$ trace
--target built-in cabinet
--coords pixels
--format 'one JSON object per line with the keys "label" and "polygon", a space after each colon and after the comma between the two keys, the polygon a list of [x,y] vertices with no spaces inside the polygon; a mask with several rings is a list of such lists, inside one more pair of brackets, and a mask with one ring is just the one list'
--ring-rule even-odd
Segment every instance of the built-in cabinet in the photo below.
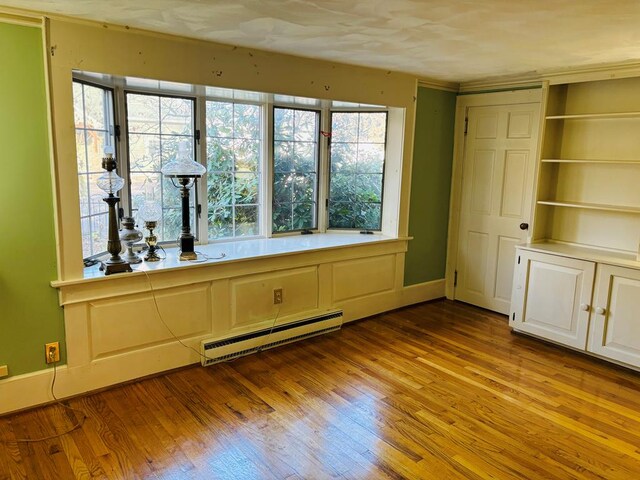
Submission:
{"label": "built-in cabinet", "polygon": [[634,367],[640,367],[640,264],[638,252],[640,235],[640,78],[621,79],[546,85],[546,110],[541,131],[542,135],[537,177],[534,220],[530,243],[517,248],[510,318],[513,329]]}
{"label": "built-in cabinet", "polygon": [[565,248],[565,252],[545,253],[554,249],[550,245],[533,245],[518,247],[516,254],[516,268],[514,276],[514,292],[510,322],[511,327],[517,331],[530,334],[581,350],[634,367],[640,367],[640,269],[600,263],[596,259],[584,260],[590,258],[589,251],[580,252],[574,248],[573,256],[567,256],[571,247]]}
{"label": "built-in cabinet", "polygon": [[585,349],[589,324],[589,314],[595,269],[595,264],[591,262],[527,251],[518,250],[514,278],[514,289],[522,294],[522,298],[514,305],[515,309],[511,317],[511,323],[514,328],[578,349]]}

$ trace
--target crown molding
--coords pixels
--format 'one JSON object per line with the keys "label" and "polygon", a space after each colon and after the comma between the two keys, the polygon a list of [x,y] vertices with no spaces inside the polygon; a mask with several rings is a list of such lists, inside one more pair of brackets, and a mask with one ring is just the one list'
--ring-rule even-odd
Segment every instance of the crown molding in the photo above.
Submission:
{"label": "crown molding", "polygon": [[455,82],[451,82],[433,79],[418,78],[418,87],[421,87],[435,89],[453,92],[459,92],[460,84]]}
{"label": "crown molding", "polygon": [[635,60],[623,62],[605,64],[591,65],[583,67],[579,67],[563,70],[543,72],[543,78],[549,81],[549,84],[570,83],[575,83],[589,81],[604,80],[620,78],[626,78],[640,76],[640,61]]}
{"label": "crown molding", "polygon": [[496,77],[461,83],[459,93],[473,93],[531,87],[538,87],[545,81],[551,85],[555,84],[572,83],[634,77],[640,76],[640,60],[574,67],[565,69],[545,70],[518,75]]}
{"label": "crown molding", "polygon": [[44,25],[44,15],[24,10],[10,8],[8,7],[0,6],[0,22],[42,28]]}
{"label": "crown molding", "polygon": [[524,75],[497,77],[481,80],[460,83],[459,93],[463,94],[480,93],[518,89],[533,88],[538,88],[542,85],[543,79],[540,75],[525,74]]}

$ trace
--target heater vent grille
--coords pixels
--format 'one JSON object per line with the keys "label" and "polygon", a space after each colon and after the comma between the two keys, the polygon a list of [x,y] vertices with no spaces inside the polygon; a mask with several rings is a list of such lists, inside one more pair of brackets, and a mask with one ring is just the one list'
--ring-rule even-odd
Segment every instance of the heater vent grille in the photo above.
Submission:
{"label": "heater vent grille", "polygon": [[234,337],[217,340],[203,341],[201,345],[202,355],[202,365],[207,366],[236,358],[270,348],[338,330],[342,327],[343,311],[335,311],[327,314],[277,326],[272,329],[265,329]]}

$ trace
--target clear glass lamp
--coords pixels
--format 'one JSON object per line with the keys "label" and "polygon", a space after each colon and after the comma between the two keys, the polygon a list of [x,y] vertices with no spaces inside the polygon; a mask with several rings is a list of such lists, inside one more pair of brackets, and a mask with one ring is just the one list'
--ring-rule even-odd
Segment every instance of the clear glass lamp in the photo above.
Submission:
{"label": "clear glass lamp", "polygon": [[116,213],[116,205],[120,199],[116,194],[121,190],[124,185],[124,180],[116,174],[116,169],[117,165],[114,155],[114,148],[108,145],[104,150],[105,157],[102,160],[102,167],[105,171],[97,180],[97,186],[108,195],[102,199],[108,204],[108,215],[109,221],[107,250],[111,255],[109,259],[104,262],[103,268],[106,275],[117,273],[130,272],[132,271],[130,264],[120,257],[122,246],[119,235],[117,218]]}
{"label": "clear glass lamp", "polygon": [[195,239],[190,230],[189,205],[189,192],[195,183],[195,180],[202,177],[206,172],[206,168],[202,165],[193,160],[192,154],[190,155],[186,146],[181,144],[176,158],[162,168],[161,172],[165,177],[170,178],[173,184],[176,188],[180,188],[181,194],[182,216],[182,226],[181,233],[179,237],[180,249],[181,250],[179,260],[193,260],[197,259],[197,255],[194,250]]}

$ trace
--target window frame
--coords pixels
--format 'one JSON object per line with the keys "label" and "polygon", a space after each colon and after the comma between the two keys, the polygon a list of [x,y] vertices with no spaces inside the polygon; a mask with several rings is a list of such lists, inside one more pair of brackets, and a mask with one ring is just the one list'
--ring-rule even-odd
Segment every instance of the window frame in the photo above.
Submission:
{"label": "window frame", "polygon": [[[326,214],[326,230],[338,232],[342,231],[347,232],[352,231],[381,233],[383,228],[383,213],[384,203],[385,181],[388,152],[388,147],[389,113],[388,109],[377,109],[369,107],[369,108],[354,109],[342,108],[331,108],[329,112],[329,127],[331,133],[328,140],[327,163],[327,175]],[[380,203],[380,218],[378,228],[372,229],[358,227],[348,228],[330,227],[329,222],[330,220],[329,209],[331,202],[331,157],[333,142],[333,133],[332,122],[334,113],[353,113],[357,114],[368,113],[385,113],[384,155],[382,169]],[[356,145],[360,144],[357,141]]]}
{"label": "window frame", "polygon": [[[133,206],[131,182],[131,149],[129,139],[129,114],[127,94],[153,96],[160,98],[173,98],[192,101],[192,134],[194,159],[197,163],[202,163],[200,148],[202,136],[198,120],[198,97],[194,95],[182,95],[174,93],[168,93],[162,89],[155,90],[136,88],[122,88],[123,104],[123,111],[121,119],[124,126],[120,133],[124,138],[123,142],[125,153],[124,158],[126,174],[125,178],[126,200],[124,211],[130,216],[135,218]],[[196,179],[190,193],[193,197],[194,206],[192,223],[195,231],[190,232],[194,235],[196,243],[200,241],[201,224],[200,220],[202,208],[200,201],[200,196],[202,179]],[[160,246],[177,245],[177,241],[165,239],[157,242]],[[163,194],[160,203],[163,220],[165,210]],[[190,137],[187,135],[176,135],[183,137]],[[160,118],[160,133],[162,123]],[[137,228],[142,229],[140,223]],[[180,190],[175,187],[176,193]],[[157,134],[162,137],[162,133]]]}
{"label": "window frame", "polygon": [[[322,165],[325,160],[321,155],[322,147],[322,134],[323,120],[326,116],[325,109],[320,106],[316,108],[303,107],[296,104],[281,102],[275,102],[270,105],[270,156],[269,160],[271,172],[271,179],[269,188],[270,204],[268,231],[272,237],[310,232],[314,233],[326,231],[326,225],[322,225],[320,221],[320,204],[322,196],[321,189],[324,185],[321,177]],[[315,134],[316,142],[315,166],[316,168],[314,226],[310,228],[293,229],[281,231],[273,230],[273,215],[275,168],[275,108],[302,111],[308,111],[316,114],[316,130]]]}
{"label": "window frame", "polygon": [[[242,99],[232,99],[210,95],[201,95],[202,109],[202,123],[205,132],[201,136],[201,152],[203,163],[207,168],[207,172],[203,177],[201,184],[202,196],[204,200],[202,207],[202,227],[207,234],[207,244],[219,243],[233,241],[241,241],[267,237],[265,230],[266,218],[265,205],[267,201],[269,183],[265,183],[268,176],[268,165],[269,151],[265,149],[268,120],[264,114],[268,107],[267,102]],[[258,234],[249,236],[235,236],[235,215],[234,219],[234,235],[228,237],[210,238],[208,234],[209,223],[208,218],[209,205],[208,198],[208,159],[207,150],[208,136],[206,118],[206,108],[207,102],[229,103],[235,106],[236,104],[257,106],[260,111],[260,136],[258,140],[260,141],[258,165],[258,202],[257,206],[258,212]]]}
{"label": "window frame", "polygon": [[[94,88],[98,88],[109,93],[110,101],[104,103],[108,104],[111,123],[108,130],[103,130],[109,133],[110,138],[114,141],[112,145],[116,154],[117,166],[116,171],[120,176],[124,169],[121,164],[117,154],[120,148],[120,137],[118,133],[118,117],[116,93],[116,88],[113,86],[104,85],[98,82],[85,80],[74,76],[72,79],[72,90],[74,82],[83,86],[83,121],[85,124],[82,129],[85,133],[85,161],[87,160],[86,145],[86,131],[95,129],[86,129],[86,113],[85,103],[84,86],[89,86]],[[101,257],[107,254],[106,242],[103,250],[85,257],[82,251],[83,262],[87,264],[93,264]],[[80,210],[80,230],[82,238],[82,220],[87,219],[91,220],[95,215],[91,214],[84,216]],[[90,172],[82,173],[78,172],[76,178],[77,183],[80,175],[90,176]],[[116,207],[119,211],[122,205],[122,195]],[[77,133],[77,128],[74,124],[74,133]],[[98,215],[108,215],[108,212],[104,212]],[[77,157],[77,139],[76,142],[76,159]],[[90,226],[90,232],[94,231]],[[75,115],[75,106],[74,108],[74,117]]]}

